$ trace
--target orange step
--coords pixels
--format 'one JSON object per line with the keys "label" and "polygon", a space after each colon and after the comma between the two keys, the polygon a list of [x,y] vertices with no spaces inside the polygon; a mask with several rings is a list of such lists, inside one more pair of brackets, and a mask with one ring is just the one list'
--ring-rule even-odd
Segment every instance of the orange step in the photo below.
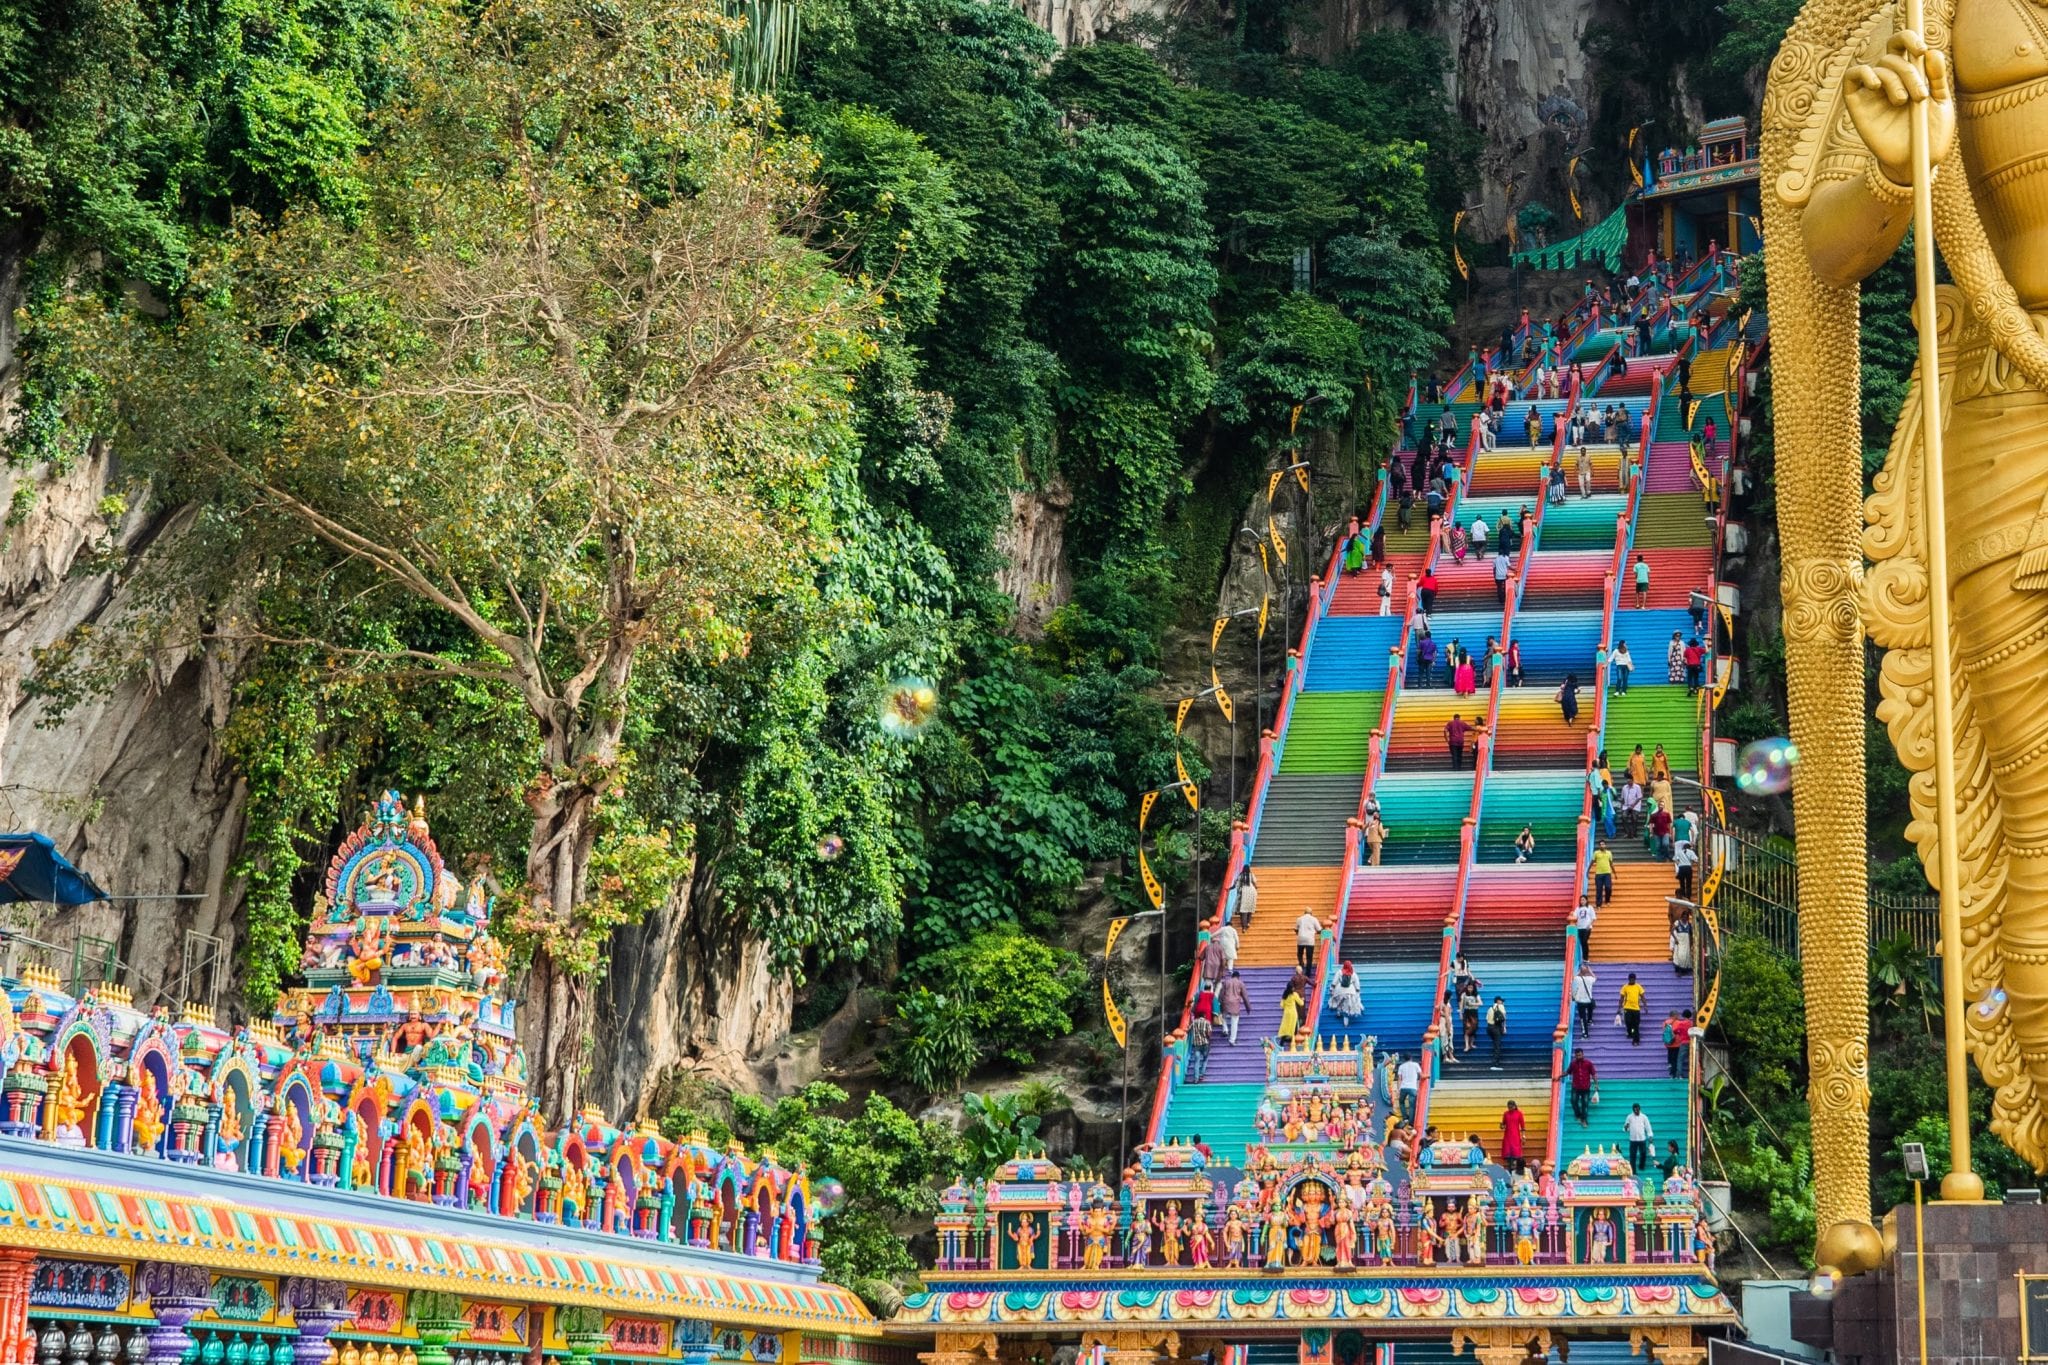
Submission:
{"label": "orange step", "polygon": [[1341,867],[1255,867],[1259,888],[1258,908],[1251,929],[1240,938],[1239,966],[1274,966],[1292,964],[1296,958],[1294,925],[1304,906],[1312,909],[1328,928],[1334,920],[1343,871]]}

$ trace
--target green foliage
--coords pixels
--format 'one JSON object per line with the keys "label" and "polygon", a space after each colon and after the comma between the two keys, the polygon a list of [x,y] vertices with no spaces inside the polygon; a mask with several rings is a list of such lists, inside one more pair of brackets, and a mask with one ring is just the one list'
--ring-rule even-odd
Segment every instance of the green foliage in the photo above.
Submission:
{"label": "green foliage", "polygon": [[1002,1165],[1024,1151],[1038,1131],[1040,1120],[1036,1114],[1025,1112],[1018,1094],[985,1096],[970,1091],[962,1096],[964,1120],[960,1137],[964,1178],[987,1179]]}
{"label": "green foliage", "polygon": [[937,1204],[934,1182],[957,1169],[957,1140],[944,1126],[912,1117],[878,1095],[869,1095],[851,1120],[825,1112],[846,1105],[847,1093],[829,1084],[816,1083],[771,1105],[743,1093],[733,1097],[733,1131],[755,1151],[771,1148],[783,1164],[803,1164],[815,1175],[830,1175],[845,1185],[846,1199],[825,1225],[822,1258],[827,1278],[872,1298],[875,1281],[903,1281],[917,1269],[904,1233],[905,1225],[926,1225]]}
{"label": "green foliage", "polygon": [[1087,971],[1078,956],[1010,929],[981,934],[960,945],[931,953],[910,964],[903,979],[915,989],[929,988],[951,1001],[971,1029],[979,1056],[998,1057],[1020,1067],[1034,1062],[1034,1046],[1073,1032],[1074,1010],[1087,984]]}
{"label": "green foliage", "polygon": [[934,992],[924,987],[914,987],[896,995],[894,1024],[897,1040],[883,1059],[886,1070],[926,1094],[936,1094],[957,1088],[968,1077],[982,1053],[973,1024],[973,1002]]}
{"label": "green foliage", "polygon": [[1768,1212],[1771,1227],[1763,1242],[1768,1246],[1797,1256],[1808,1265],[1816,1231],[1810,1140],[1803,1136],[1792,1141],[1788,1152],[1768,1139],[1759,1125],[1753,1122],[1716,1128],[1715,1147],[1722,1154],[1732,1190],[1742,1206]]}
{"label": "green foliage", "polygon": [[1804,1066],[1804,1027],[1803,998],[1796,963],[1757,939],[1732,935],[1725,943],[1721,959],[1722,995],[1714,1025],[1728,1046],[1731,1070],[1752,1101],[1768,1114],[1799,1102]]}
{"label": "green foliage", "polygon": [[1300,403],[1302,427],[1334,427],[1350,413],[1366,363],[1359,327],[1335,307],[1305,295],[1287,295],[1272,310],[1250,318],[1241,339],[1224,359],[1216,390],[1216,407],[1223,420],[1263,429],[1274,440],[1286,433],[1290,411]]}

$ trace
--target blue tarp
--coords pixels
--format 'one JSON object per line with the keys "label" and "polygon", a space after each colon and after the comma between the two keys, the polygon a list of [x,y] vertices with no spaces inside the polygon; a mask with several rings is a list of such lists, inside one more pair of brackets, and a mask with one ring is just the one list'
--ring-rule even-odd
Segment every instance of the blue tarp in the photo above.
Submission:
{"label": "blue tarp", "polygon": [[73,905],[108,899],[108,895],[92,879],[62,856],[48,837],[38,833],[0,833],[0,904],[31,901]]}

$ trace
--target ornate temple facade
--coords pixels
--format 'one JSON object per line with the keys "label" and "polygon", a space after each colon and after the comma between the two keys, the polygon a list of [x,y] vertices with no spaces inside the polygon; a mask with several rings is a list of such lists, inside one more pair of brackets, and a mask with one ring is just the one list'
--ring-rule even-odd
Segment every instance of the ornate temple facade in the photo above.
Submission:
{"label": "ornate temple facade", "polygon": [[119,986],[68,994],[54,976],[29,969],[0,996],[0,1365],[506,1365],[511,1359],[812,1365],[906,1361],[855,1295],[820,1280],[817,1218],[808,1171],[691,1134],[672,1140],[647,1124],[623,1130],[592,1110],[551,1129],[531,1099],[487,894],[448,872],[423,811],[390,792],[334,856],[308,930],[301,987],[286,994],[275,1021],[227,1031],[203,1008],[138,1010]]}

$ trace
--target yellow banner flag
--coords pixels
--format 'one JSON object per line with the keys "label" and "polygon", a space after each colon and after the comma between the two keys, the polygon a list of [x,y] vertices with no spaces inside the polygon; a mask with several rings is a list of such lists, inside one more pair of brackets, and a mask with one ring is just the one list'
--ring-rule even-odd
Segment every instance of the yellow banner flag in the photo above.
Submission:
{"label": "yellow banner flag", "polygon": [[1708,787],[1707,792],[1707,798],[1714,812],[1716,823],[1725,825],[1726,819],[1725,803],[1721,793],[1717,788]]}
{"label": "yellow banner flag", "polygon": [[1262,570],[1270,577],[1271,571],[1271,564],[1266,541],[1262,539],[1258,541],[1258,546],[1262,564]]}
{"label": "yellow banner flag", "polygon": [[1285,471],[1275,470],[1270,472],[1266,495],[1266,500],[1270,503],[1276,491]]}
{"label": "yellow banner flag", "polygon": [[1267,626],[1270,610],[1270,595],[1265,595],[1262,599],[1258,616],[1257,631],[1258,638],[1262,640]]}
{"label": "yellow banner flag", "polygon": [[1581,158],[1575,156],[1569,159],[1567,172],[1568,182],[1568,193],[1575,220],[1583,223],[1584,217],[1583,208],[1576,190],[1576,174]]}
{"label": "yellow banner flag", "polygon": [[1461,225],[1466,215],[1466,211],[1462,209],[1455,212],[1451,228],[1454,263],[1461,277],[1469,280],[1469,267],[1458,248],[1457,236]]}
{"label": "yellow banner flag", "polygon": [[1227,722],[1234,724],[1234,704],[1231,697],[1220,681],[1220,676],[1216,667],[1212,662],[1211,672],[1213,688],[1219,710]]}
{"label": "yellow banner flag", "polygon": [[1274,552],[1283,566],[1288,563],[1288,551],[1284,538],[1278,530],[1275,522],[1269,512],[1268,525],[1268,533],[1273,545]]}
{"label": "yellow banner flag", "polygon": [[1220,643],[1220,639],[1229,621],[1229,617],[1217,617],[1212,628],[1212,653],[1217,649]]}
{"label": "yellow banner flag", "polygon": [[1129,917],[1119,917],[1112,920],[1109,924],[1103,951],[1106,959],[1112,952],[1122,933],[1130,921]]}
{"label": "yellow banner flag", "polygon": [[1142,883],[1149,901],[1155,910],[1163,909],[1163,889],[1150,865],[1141,843],[1138,853],[1138,859]]}
{"label": "yellow banner flag", "polygon": [[1108,1028],[1119,1048],[1127,1047],[1127,1021],[1113,999],[1107,978],[1102,983],[1103,1006]]}
{"label": "yellow banner flag", "polygon": [[1141,835],[1147,826],[1150,815],[1161,793],[1155,788],[1144,793],[1141,798],[1141,808],[1138,826]]}
{"label": "yellow banner flag", "polygon": [[1177,704],[1174,728],[1176,735],[1182,731],[1185,721],[1194,703],[1194,698],[1183,698]]}
{"label": "yellow banner flag", "polygon": [[1299,418],[1303,409],[1303,405],[1298,403],[1292,406],[1290,416],[1290,435],[1294,434],[1298,427]]}
{"label": "yellow banner flag", "polygon": [[[1304,494],[1312,493],[1308,468],[1306,462],[1298,462],[1294,469],[1296,479]],[[1368,388],[1370,385],[1370,380],[1368,375]]]}
{"label": "yellow banner flag", "polygon": [[1175,758],[1177,774],[1182,784],[1180,789],[1186,798],[1191,810],[1199,809],[1199,794],[1186,769],[1183,756],[1176,747]]}
{"label": "yellow banner flag", "polygon": [[1637,142],[1643,124],[1631,128],[1627,140],[1627,160],[1634,187],[1640,190],[1644,185],[1644,179],[1636,155]]}
{"label": "yellow banner flag", "polygon": [[1723,870],[1721,860],[1710,856],[1710,864],[1701,887],[1700,902],[1703,906],[1712,903],[1722,879]]}

